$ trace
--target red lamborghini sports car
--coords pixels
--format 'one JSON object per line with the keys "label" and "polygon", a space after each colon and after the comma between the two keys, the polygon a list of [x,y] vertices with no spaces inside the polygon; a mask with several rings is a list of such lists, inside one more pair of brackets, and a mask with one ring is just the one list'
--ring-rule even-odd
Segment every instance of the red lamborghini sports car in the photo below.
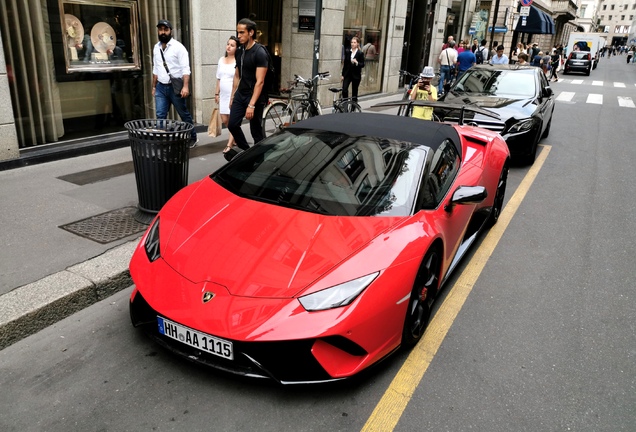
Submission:
{"label": "red lamborghini sports car", "polygon": [[509,151],[502,136],[484,129],[374,113],[323,115],[300,122],[262,141],[209,176],[179,191],[161,210],[141,240],[129,265],[136,286],[130,298],[131,321],[163,346],[191,360],[241,375],[274,379],[281,383],[327,382],[353,376],[389,355],[401,346],[415,346],[425,330],[434,296],[480,231],[496,222],[502,208],[508,172]]}

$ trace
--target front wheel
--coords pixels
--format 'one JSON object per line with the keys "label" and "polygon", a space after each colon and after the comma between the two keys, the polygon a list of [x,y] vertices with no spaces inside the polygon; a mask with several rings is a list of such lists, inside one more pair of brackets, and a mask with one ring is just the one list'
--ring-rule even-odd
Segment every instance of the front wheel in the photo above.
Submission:
{"label": "front wheel", "polygon": [[263,111],[262,124],[261,122],[264,137],[267,137],[283,129],[289,124],[291,114],[289,111],[288,104],[282,101],[274,101]]}
{"label": "front wheel", "polygon": [[439,288],[441,267],[441,253],[438,247],[434,246],[426,252],[415,279],[414,285],[412,288],[402,334],[402,345],[406,347],[413,347],[421,338],[427,326],[430,315],[432,300]]}
{"label": "front wheel", "polygon": [[496,191],[492,209],[489,217],[487,221],[487,227],[490,228],[496,224],[502,211],[505,194],[507,183],[507,179],[509,170],[508,166],[508,162],[506,161],[501,171]]}

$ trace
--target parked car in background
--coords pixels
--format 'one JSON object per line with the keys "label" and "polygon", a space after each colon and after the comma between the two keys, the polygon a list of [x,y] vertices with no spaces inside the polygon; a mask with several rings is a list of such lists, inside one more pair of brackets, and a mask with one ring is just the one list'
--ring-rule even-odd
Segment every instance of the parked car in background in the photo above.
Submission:
{"label": "parked car in background", "polygon": [[[553,111],[555,106],[554,94],[545,75],[540,68],[530,66],[508,65],[475,65],[463,74],[439,101],[453,104],[474,105],[486,109],[499,115],[499,120],[476,112],[464,112],[464,122],[500,133],[507,143],[512,157],[521,163],[530,164],[534,162],[539,141],[549,135]],[[435,108],[435,114],[439,120],[448,123],[457,123],[460,116],[457,109],[449,109],[442,106]]]}
{"label": "parked car in background", "polygon": [[590,51],[572,51],[568,56],[565,62],[564,69],[564,73],[580,72],[584,73],[588,76],[590,75],[592,67],[592,57]]}

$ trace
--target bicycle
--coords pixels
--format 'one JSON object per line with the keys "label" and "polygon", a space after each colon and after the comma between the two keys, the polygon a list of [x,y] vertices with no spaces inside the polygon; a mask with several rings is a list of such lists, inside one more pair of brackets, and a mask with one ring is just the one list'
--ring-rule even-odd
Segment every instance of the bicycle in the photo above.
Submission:
{"label": "bicycle", "polygon": [[[300,101],[300,105],[296,107],[294,114],[292,117],[294,121],[300,121],[307,118],[323,114],[322,108],[317,99],[317,95],[315,90],[318,79],[325,79],[329,77],[328,72],[316,75],[312,80],[303,82],[308,89],[307,98]],[[336,97],[342,92],[342,88],[330,87],[329,89],[333,94],[332,109],[332,113],[340,113],[361,112],[362,110],[359,104],[351,98]]]}
{"label": "bicycle", "polygon": [[[316,89],[318,81],[326,79],[330,77],[329,72],[320,72],[310,80],[296,75],[289,88],[280,91],[289,94],[287,101],[279,100],[272,102],[264,111],[262,123],[264,135],[268,136],[298,121],[314,116],[323,114],[322,108],[317,99],[317,94]],[[338,98],[337,96],[343,89],[334,87],[329,89],[333,94],[332,113],[361,112],[361,106],[350,98]],[[303,92],[294,94],[294,91],[301,83],[303,87]]]}
{"label": "bicycle", "polygon": [[273,100],[264,110],[261,123],[264,137],[266,137],[281,130],[285,127],[289,125],[290,118],[295,108],[294,100],[300,95],[296,94],[293,94],[299,82],[296,80],[289,82],[289,87],[280,89],[281,94],[287,95],[286,100]]}
{"label": "bicycle", "polygon": [[[413,87],[418,84],[419,78],[419,74],[412,74],[405,70],[400,70],[399,73],[402,79],[407,78],[409,81],[409,83],[404,85],[404,93],[402,99],[404,102],[410,98],[410,93]],[[398,116],[406,115],[406,105],[398,107]]]}

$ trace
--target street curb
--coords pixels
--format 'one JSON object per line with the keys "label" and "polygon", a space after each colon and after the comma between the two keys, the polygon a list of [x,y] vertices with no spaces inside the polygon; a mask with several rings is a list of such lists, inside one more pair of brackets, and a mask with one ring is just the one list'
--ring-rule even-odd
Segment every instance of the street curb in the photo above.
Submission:
{"label": "street curb", "polygon": [[109,250],[101,255],[76,265],[0,296],[0,350],[105,298],[133,284],[128,268],[129,263],[139,239],[127,243]]}

